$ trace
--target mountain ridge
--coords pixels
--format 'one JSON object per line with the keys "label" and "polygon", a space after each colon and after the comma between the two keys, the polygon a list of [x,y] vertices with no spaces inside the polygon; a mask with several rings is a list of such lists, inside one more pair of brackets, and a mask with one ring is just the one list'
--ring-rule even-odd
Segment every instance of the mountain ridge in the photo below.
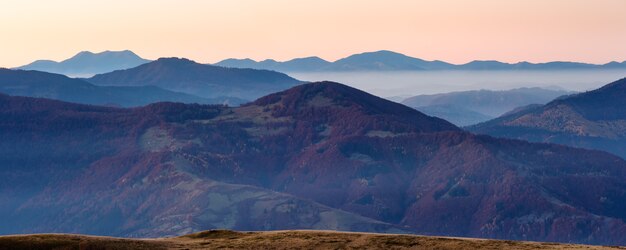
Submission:
{"label": "mountain ridge", "polygon": [[70,78],[64,75],[38,71],[26,70],[18,70],[4,69],[0,68],[0,92],[11,95],[35,97],[43,97],[65,101],[85,104],[130,107],[141,106],[156,102],[165,101],[192,103],[217,104],[224,104],[237,105],[245,101],[230,97],[205,98],[183,93],[166,90],[155,86],[97,86],[80,79]]}
{"label": "mountain ridge", "polygon": [[[218,66],[233,68],[246,68],[284,72],[312,72],[335,71],[392,71],[415,70],[419,71],[430,70],[550,70],[603,69],[626,69],[626,61],[621,62],[613,61],[603,64],[598,64],[564,61],[558,61],[535,63],[524,61],[513,63],[509,63],[492,60],[476,60],[461,64],[454,64],[438,60],[429,61],[388,50],[377,51],[358,53],[333,61],[328,61],[316,56],[295,58],[284,61],[279,61],[272,59],[266,59],[259,61],[248,58],[242,59],[228,58],[212,64]],[[29,64],[14,68],[16,69],[30,69],[81,77],[90,77],[94,75],[111,72],[116,70],[132,68],[151,61],[140,57],[130,50],[116,51],[106,51],[95,53],[88,51],[81,51],[74,56],[59,62],[51,60],[37,60]],[[115,60],[115,56],[124,58]]]}
{"label": "mountain ridge", "polygon": [[154,61],[130,69],[118,70],[109,73],[99,74],[85,80],[95,85],[110,86],[135,86],[152,85],[173,91],[196,95],[206,98],[214,98],[220,96],[230,96],[247,100],[253,100],[263,95],[282,90],[299,84],[302,82],[282,73],[266,70],[228,68],[197,63],[191,60],[183,58],[160,58]]}
{"label": "mountain ridge", "polygon": [[[297,72],[342,71],[394,71],[407,70],[411,71],[438,70],[540,70],[595,69],[622,69],[626,68],[626,61],[620,63],[615,61],[603,64],[597,64],[563,61],[558,61],[538,63],[533,63],[525,61],[514,63],[507,63],[494,60],[476,60],[462,64],[454,64],[438,60],[429,61],[406,55],[388,50],[378,50],[380,51],[366,52],[355,54],[330,62],[314,56],[310,57],[292,59],[287,61],[281,62],[271,59],[267,59],[260,61],[256,61],[248,58],[244,59],[225,59],[213,64],[220,66],[243,68],[267,69],[288,72]],[[292,67],[293,60],[306,59],[309,58],[318,58],[319,62],[308,67]]]}

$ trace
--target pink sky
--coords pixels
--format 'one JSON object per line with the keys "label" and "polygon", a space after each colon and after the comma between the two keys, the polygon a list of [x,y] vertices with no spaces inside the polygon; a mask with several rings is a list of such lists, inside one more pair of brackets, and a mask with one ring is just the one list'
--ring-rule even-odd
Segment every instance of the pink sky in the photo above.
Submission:
{"label": "pink sky", "polygon": [[63,60],[82,50],[95,51],[129,49],[150,60],[165,56],[187,57],[200,62],[214,62],[229,57],[261,59],[272,58],[280,60],[316,55],[328,60],[334,60],[355,53],[386,49],[429,60],[439,59],[454,63],[463,63],[473,60],[493,59],[508,62],[528,61],[539,62],[559,60],[601,63],[626,60],[626,0],[390,0],[380,1],[358,0],[317,0],[313,1],[287,0],[103,0],[90,1],[74,0],[39,1],[34,0],[3,0],[0,4],[0,66],[15,67],[39,59]]}

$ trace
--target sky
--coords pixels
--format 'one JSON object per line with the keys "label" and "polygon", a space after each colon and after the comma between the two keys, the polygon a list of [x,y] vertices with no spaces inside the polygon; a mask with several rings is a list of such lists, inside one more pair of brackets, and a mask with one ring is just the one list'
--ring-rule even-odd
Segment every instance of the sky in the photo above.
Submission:
{"label": "sky", "polygon": [[80,51],[131,50],[148,59],[173,56],[190,58],[199,62],[212,63],[227,58],[250,58],[258,60],[269,58],[284,60],[315,55],[331,61],[356,53],[380,50],[391,50],[427,60],[442,60],[454,63],[464,63],[474,60],[498,60],[511,63],[520,61],[541,62],[561,60],[600,63],[626,60],[626,0],[388,0],[380,1],[358,0],[95,0],[2,0],[0,4],[0,67],[15,67],[40,59],[64,60]]}

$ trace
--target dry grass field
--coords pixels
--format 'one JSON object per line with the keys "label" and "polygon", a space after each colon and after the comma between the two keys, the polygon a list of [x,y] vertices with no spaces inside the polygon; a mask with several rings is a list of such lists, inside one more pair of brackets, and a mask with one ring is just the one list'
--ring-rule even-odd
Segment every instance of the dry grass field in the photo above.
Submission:
{"label": "dry grass field", "polygon": [[351,233],[327,231],[281,231],[259,232],[238,232],[226,230],[212,230],[179,237],[151,239],[131,239],[65,234],[49,234],[0,236],[0,250],[9,249],[132,249],[443,249],[564,249],[626,249],[626,247],[612,247],[515,241],[439,237],[404,235],[361,233]]}

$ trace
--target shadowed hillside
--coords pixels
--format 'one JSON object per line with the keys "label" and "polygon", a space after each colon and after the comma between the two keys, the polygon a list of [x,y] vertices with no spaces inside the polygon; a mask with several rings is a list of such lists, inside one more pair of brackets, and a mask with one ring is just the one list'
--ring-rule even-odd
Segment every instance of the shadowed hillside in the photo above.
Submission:
{"label": "shadowed hillside", "polygon": [[529,107],[503,116],[487,122],[468,127],[469,131],[501,137],[513,138],[541,142],[552,142],[577,147],[602,150],[613,153],[626,158],[626,103],[626,79],[621,79],[596,90],[557,99],[545,105]]}
{"label": "shadowed hillside", "polygon": [[42,99],[0,96],[0,162],[0,192],[5,202],[0,204],[1,233],[75,232],[100,235],[154,237],[185,234],[215,228],[245,230],[321,229],[378,232],[411,232],[430,235],[608,244],[625,244],[623,236],[626,232],[626,162],[608,153],[474,135],[463,131],[448,122],[338,83],[322,82],[302,85],[264,97],[240,107],[159,103],[140,108],[120,109],[78,105]]}

